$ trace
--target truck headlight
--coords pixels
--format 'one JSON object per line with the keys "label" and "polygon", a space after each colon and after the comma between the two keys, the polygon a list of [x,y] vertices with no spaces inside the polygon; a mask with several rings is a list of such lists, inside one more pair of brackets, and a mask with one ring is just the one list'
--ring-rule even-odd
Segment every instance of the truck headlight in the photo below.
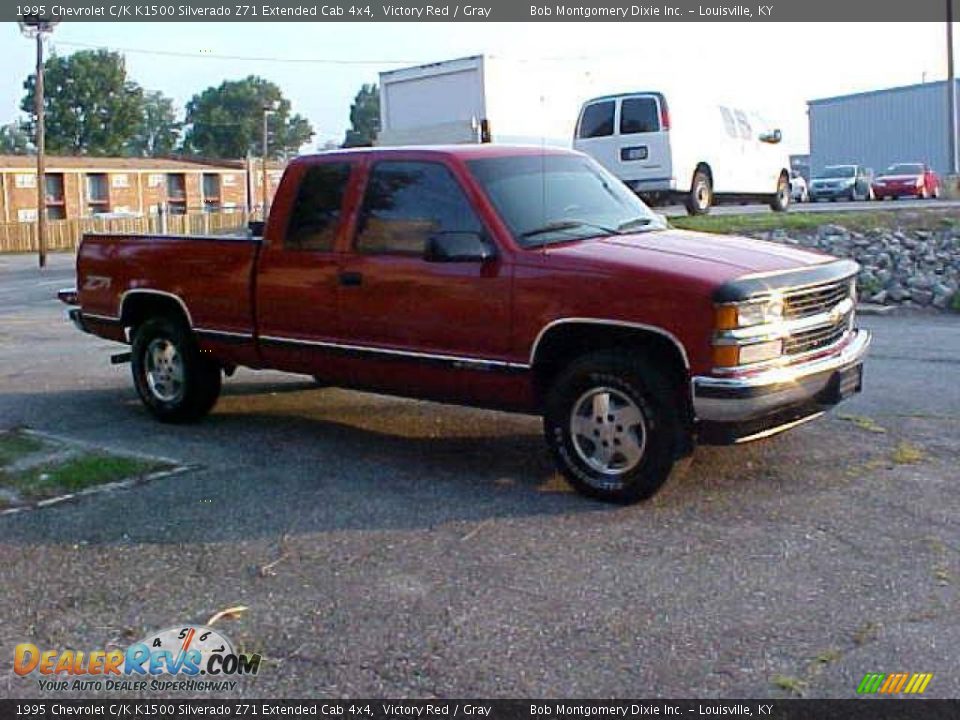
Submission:
{"label": "truck headlight", "polygon": [[738,303],[718,306],[716,310],[716,326],[718,330],[728,330],[759,325],[778,323],[783,320],[784,304],[782,296],[778,295],[773,295],[759,300],[754,300]]}
{"label": "truck headlight", "polygon": [[779,339],[744,345],[714,345],[714,366],[719,367],[734,367],[773,360],[779,358],[783,351],[783,340]]}

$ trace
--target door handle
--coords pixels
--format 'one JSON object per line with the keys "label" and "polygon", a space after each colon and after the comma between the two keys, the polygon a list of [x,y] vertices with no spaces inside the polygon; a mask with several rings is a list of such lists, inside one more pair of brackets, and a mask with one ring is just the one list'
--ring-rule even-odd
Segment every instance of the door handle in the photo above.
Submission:
{"label": "door handle", "polygon": [[342,286],[352,287],[361,286],[362,284],[362,274],[358,272],[343,271],[338,274],[339,281]]}

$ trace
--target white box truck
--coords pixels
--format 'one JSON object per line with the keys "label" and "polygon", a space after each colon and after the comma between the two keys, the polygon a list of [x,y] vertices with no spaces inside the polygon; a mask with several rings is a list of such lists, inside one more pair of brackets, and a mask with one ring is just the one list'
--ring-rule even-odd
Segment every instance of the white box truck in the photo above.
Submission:
{"label": "white box truck", "polygon": [[503,144],[551,145],[570,147],[580,103],[590,92],[585,88],[581,91],[575,78],[554,63],[483,56],[474,56],[379,73],[381,128],[377,141],[378,145],[454,144],[492,142]]}

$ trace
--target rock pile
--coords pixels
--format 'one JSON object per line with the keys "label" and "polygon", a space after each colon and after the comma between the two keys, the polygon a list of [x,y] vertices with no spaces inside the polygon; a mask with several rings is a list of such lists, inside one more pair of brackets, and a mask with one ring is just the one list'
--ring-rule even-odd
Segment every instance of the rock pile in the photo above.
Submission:
{"label": "rock pile", "polygon": [[937,230],[875,228],[866,232],[852,231],[838,225],[823,225],[812,231],[787,232],[780,230],[754,235],[775,242],[820,250],[835,256],[855,259],[861,266],[858,282],[861,300],[878,304],[929,307],[941,309],[960,309],[960,227]]}

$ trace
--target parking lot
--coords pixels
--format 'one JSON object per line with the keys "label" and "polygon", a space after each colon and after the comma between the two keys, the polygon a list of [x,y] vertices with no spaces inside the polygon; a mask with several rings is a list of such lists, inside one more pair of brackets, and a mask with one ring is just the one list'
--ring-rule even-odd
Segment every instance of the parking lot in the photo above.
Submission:
{"label": "parking lot", "polygon": [[[128,367],[108,364],[116,345],[79,333],[65,321],[54,291],[72,283],[72,256],[55,255],[42,273],[31,256],[0,256],[0,429],[20,425],[105,446],[175,458],[194,469],[149,484],[0,518],[0,657],[10,660],[16,643],[85,650],[138,639],[152,630],[206,619],[226,606],[247,605],[244,615],[218,626],[237,644],[266,658],[259,676],[239,682],[243,696],[730,697],[852,697],[865,672],[934,672],[926,696],[957,697],[956,648],[960,642],[960,498],[956,458],[960,455],[960,321],[956,316],[914,315],[862,318],[876,336],[862,394],[828,417],[771,440],[736,448],[703,448],[652,502],[627,508],[606,507],[574,495],[554,473],[537,419],[317,387],[307,378],[239,370],[209,420],[194,426],[164,426],[149,419],[133,392]],[[0,672],[0,695],[38,697],[37,681],[20,678]]]}
{"label": "parking lot", "polygon": [[[792,203],[789,212],[818,213],[888,211],[901,210],[951,209],[960,208],[960,201],[943,199],[937,201],[906,198],[899,200],[822,202]],[[764,204],[730,204],[711,207],[711,214],[724,215],[767,213],[771,212],[769,206]],[[670,205],[656,208],[657,210],[670,218],[688,214],[682,205]]]}

